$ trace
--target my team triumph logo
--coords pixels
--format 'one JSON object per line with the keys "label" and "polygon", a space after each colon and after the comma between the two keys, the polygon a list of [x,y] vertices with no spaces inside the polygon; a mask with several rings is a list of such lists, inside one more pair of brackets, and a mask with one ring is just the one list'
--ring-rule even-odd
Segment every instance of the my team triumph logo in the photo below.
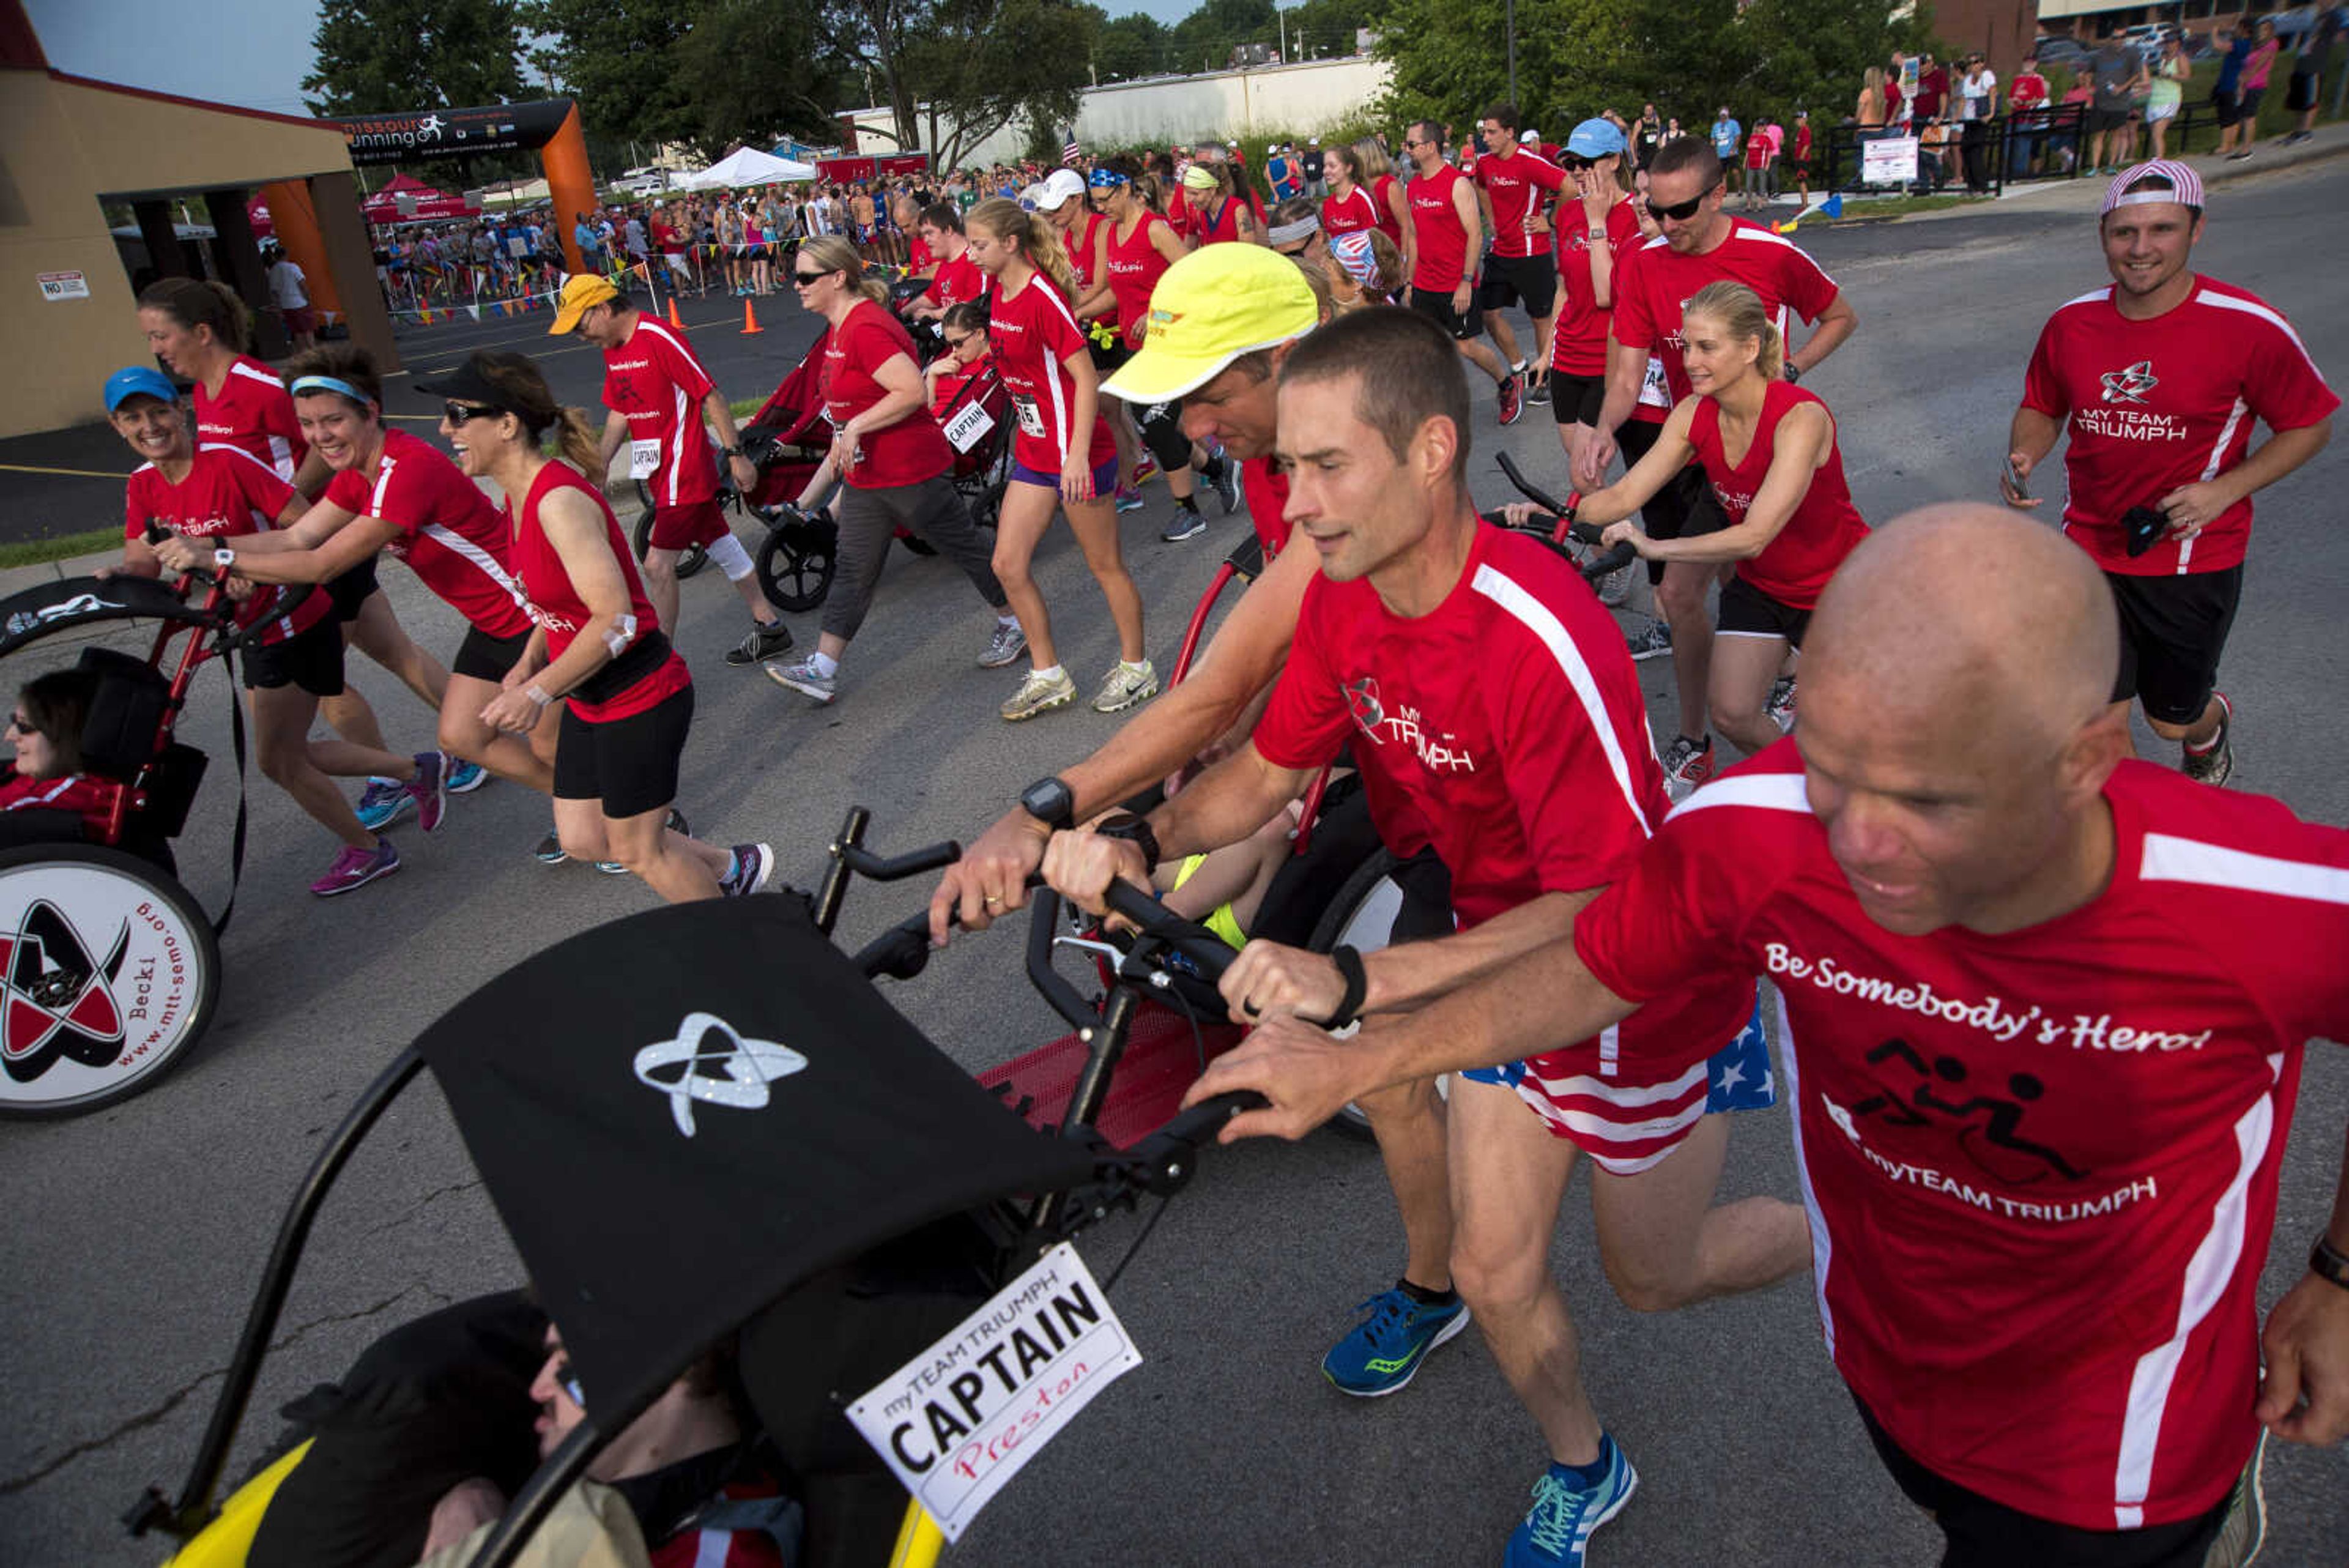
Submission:
{"label": "my team triumph logo", "polygon": [[712,1014],[697,1011],[683,1018],[673,1038],[643,1047],[634,1057],[634,1074],[647,1086],[667,1095],[676,1126],[685,1137],[695,1137],[694,1102],[749,1110],[763,1109],[770,1102],[768,1085],[805,1069],[807,1057],[776,1043],[740,1036],[729,1023]]}
{"label": "my team triumph logo", "polygon": [[1375,677],[1366,674],[1355,681],[1342,684],[1350,711],[1359,728],[1375,742],[1382,743],[1384,737],[1379,732],[1386,722],[1387,715],[1380,700],[1378,681]]}
{"label": "my team triumph logo", "polygon": [[2147,401],[2147,395],[2159,384],[2152,372],[2149,358],[2137,362],[2123,370],[2104,373],[2101,378],[2103,391],[2101,400],[2106,403],[2126,402],[2142,404]]}
{"label": "my team triumph logo", "polygon": [[55,903],[37,898],[27,904],[13,934],[0,939],[0,1065],[17,1083],[36,1080],[62,1055],[90,1068],[113,1064],[125,1044],[124,1010],[112,989],[125,964],[130,943],[130,923],[126,919],[113,936],[103,961],[98,961],[79,930]]}

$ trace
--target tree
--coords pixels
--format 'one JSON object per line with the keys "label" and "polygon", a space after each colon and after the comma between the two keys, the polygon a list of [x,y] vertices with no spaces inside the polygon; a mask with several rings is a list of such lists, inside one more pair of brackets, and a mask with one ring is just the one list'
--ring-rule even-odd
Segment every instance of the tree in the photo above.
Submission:
{"label": "tree", "polygon": [[1224,69],[1232,49],[1247,43],[1276,44],[1279,35],[1279,22],[1272,0],[1206,0],[1173,29],[1173,43],[1178,70]]}
{"label": "tree", "polygon": [[706,0],[689,33],[671,47],[671,59],[695,88],[688,106],[688,139],[701,154],[713,159],[743,143],[770,144],[785,134],[821,139],[831,125],[831,107],[839,101],[846,86],[837,56],[817,37],[815,12],[791,0]]}
{"label": "tree", "polygon": [[1089,76],[1098,10],[1066,0],[936,0],[925,35],[906,47],[901,61],[905,78],[921,105],[925,145],[939,168],[953,168],[969,151],[1019,118],[1052,127],[1073,124]]}
{"label": "tree", "polygon": [[698,122],[693,99],[697,86],[679,67],[675,49],[689,32],[698,8],[698,0],[521,0],[522,25],[550,41],[544,51],[556,80],[577,100],[583,119],[598,137],[655,144],[690,139]]}
{"label": "tree", "polygon": [[1093,67],[1102,81],[1129,80],[1180,69],[1174,49],[1172,31],[1147,14],[1134,13],[1102,22],[1097,29]]}
{"label": "tree", "polygon": [[325,9],[313,37],[316,67],[302,82],[305,101],[313,113],[327,117],[429,108],[459,108],[508,101],[523,93],[516,0],[343,0]]}

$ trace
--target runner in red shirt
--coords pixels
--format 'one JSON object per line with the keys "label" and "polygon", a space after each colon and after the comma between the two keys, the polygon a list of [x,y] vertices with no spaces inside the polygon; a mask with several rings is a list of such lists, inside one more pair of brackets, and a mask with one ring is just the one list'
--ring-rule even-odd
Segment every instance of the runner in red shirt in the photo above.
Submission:
{"label": "runner in red shirt", "polygon": [[[1192,254],[1172,266],[1153,293],[1157,306],[1143,347],[1120,373],[1116,387],[1138,399],[1180,398],[1185,431],[1198,442],[1216,441],[1241,470],[1250,516],[1267,560],[1181,682],[1126,722],[1107,744],[1055,777],[1038,782],[1068,790],[1073,820],[1085,820],[1195,763],[1237,749],[1288,655],[1299,602],[1317,568],[1311,550],[1285,550],[1287,484],[1275,452],[1278,410],[1275,377],[1293,346],[1318,320],[1317,302],[1299,268],[1260,246],[1220,246]],[[1039,867],[1050,828],[1023,806],[1014,806],[969,845],[962,859],[947,871],[930,901],[933,940],[947,941],[950,910],[966,929],[982,929],[997,916],[1026,903],[1026,878]]]}
{"label": "runner in red shirt", "polygon": [[[552,784],[557,832],[568,857],[624,866],[671,903],[755,893],[772,870],[772,848],[761,842],[720,848],[689,837],[672,820],[681,754],[695,708],[690,673],[666,637],[616,519],[585,473],[602,457],[595,431],[555,400],[535,365],[522,356],[477,349],[463,364],[418,387],[448,401],[452,412],[442,423],[467,476],[492,480],[506,494],[514,566],[537,622],[523,651],[480,714],[483,722],[509,735],[528,734],[557,701],[563,704]],[[564,457],[550,461],[541,445],[549,431],[557,431]]]}
{"label": "runner in red shirt", "polygon": [[1342,145],[1331,148],[1326,155],[1330,192],[1320,204],[1320,218],[1324,232],[1331,236],[1387,227],[1371,183],[1371,172],[1364,168],[1359,148]]}
{"label": "runner in red shirt", "polygon": [[[1479,524],[1465,487],[1467,399],[1442,330],[1402,312],[1368,311],[1340,318],[1293,351],[1282,373],[1280,452],[1292,475],[1288,511],[1319,560],[1278,688],[1249,744],[1152,812],[1143,831],[1056,836],[1043,866],[1053,887],[1093,908],[1112,875],[1144,880],[1154,857],[1205,852],[1269,820],[1345,747],[1363,775],[1372,816],[1390,848],[1429,840],[1450,872],[1458,935],[1325,957],[1252,940],[1221,981],[1236,1023],[1287,1014],[1340,1028],[1356,1017],[1418,1007],[1506,957],[1558,941],[1580,907],[1629,867],[1667,809],[1636,674],[1612,622],[1561,558],[1538,543]],[[1750,1091],[1768,1076],[1754,990],[1740,977],[1693,988],[1622,1028],[1454,1085],[1440,1114],[1432,1081],[1363,1101],[1390,1166],[1412,1251],[1402,1278],[1323,1364],[1340,1390],[1366,1397],[1395,1392],[1473,1311],[1498,1362],[1541,1425],[1553,1459],[1508,1553],[1511,1563],[1579,1562],[1581,1540],[1621,1508],[1637,1483],[1628,1461],[1598,1425],[1573,1374],[1573,1337],[1545,1263],[1577,1151],[1588,1152],[1610,1275],[1641,1281],[1638,1305],[1661,1307],[1762,1284],[1802,1266],[1808,1244],[1801,1211],[1774,1199],[1692,1213],[1681,1195],[1713,1190],[1727,1130],[1705,1113],[1742,1078]],[[1406,398],[1392,430],[1365,424],[1359,410],[1371,377]]]}
{"label": "runner in red shirt", "polygon": [[[2216,688],[2217,672],[2240,601],[2255,493],[2298,469],[2327,443],[2338,401],[2284,317],[2253,295],[2190,271],[2191,245],[2201,236],[2203,195],[2199,178],[2184,163],[2156,161],[2121,172],[2107,189],[2099,231],[2113,284],[2062,306],[2041,332],[2011,431],[2006,502],[2025,510],[2039,504],[2023,491],[2033,472],[2068,431],[2063,527],[2103,568],[2120,610],[2124,652],[2115,701],[2137,698],[2155,732],[2183,744],[2182,766],[2190,777],[2222,784],[2231,774],[2230,704]],[[2255,421],[2273,432],[2255,453],[2250,448]],[[2132,532],[2133,512],[2147,526]]]}
{"label": "runner in red shirt", "polygon": [[1605,399],[1609,331],[1616,263],[1641,243],[1634,201],[1620,183],[1625,141],[1619,130],[1601,118],[1578,124],[1560,157],[1578,200],[1561,205],[1557,245],[1561,300],[1556,318],[1549,370],[1551,405],[1570,470],[1578,467],[1582,449],[1599,422]]}
{"label": "runner in red shirt", "polygon": [[1059,661],[1043,599],[1029,565],[1058,504],[1080,544],[1116,624],[1121,655],[1092,702],[1097,712],[1119,711],[1154,695],[1159,682],[1144,649],[1142,600],[1123,561],[1112,504],[1119,461],[1109,428],[1097,415],[1099,389],[1094,366],[1069,301],[1076,278],[1052,226],[999,197],[975,206],[965,222],[974,261],[992,281],[989,340],[996,365],[1011,396],[1015,418],[1011,472],[999,516],[993,566],[1029,641],[1032,670],[1000,711],[1007,722],[1023,720],[1074,701],[1076,685]]}
{"label": "runner in red shirt", "polygon": [[1503,425],[1514,423],[1522,414],[1523,380],[1478,339],[1484,331],[1482,314],[1476,306],[1472,261],[1481,252],[1482,223],[1474,184],[1444,161],[1439,129],[1432,121],[1415,121],[1405,132],[1404,150],[1417,171],[1405,191],[1411,224],[1405,255],[1411,284],[1411,306],[1433,319],[1455,338],[1459,353],[1495,380],[1498,418]]}
{"label": "runner in red shirt", "polygon": [[1186,192],[1192,240],[1195,245],[1237,242],[1262,243],[1263,225],[1248,201],[1235,193],[1231,171],[1223,164],[1203,161],[1193,163],[1181,179]]}
{"label": "runner in red shirt", "polygon": [[746,457],[727,400],[712,382],[679,330],[638,310],[630,296],[609,278],[576,275],[564,285],[550,333],[574,331],[603,352],[605,371],[602,396],[609,411],[601,441],[606,466],[594,476],[600,482],[623,446],[629,453],[628,473],[650,491],[655,517],[643,565],[647,586],[665,627],[678,625],[679,589],[674,568],[687,545],[702,545],[739,594],[753,624],[725,659],[736,667],[756,664],[791,649],[791,633],[760,586],[753,563],[726,519],[705,422],[719,436],[736,493],[748,495],[757,483],[758,472]]}
{"label": "runner in red shirt", "polygon": [[1281,1020],[1209,1068],[1194,1096],[1255,1087],[1276,1105],[1229,1131],[1295,1134],[1364,1089],[1540,1046],[1724,972],[1773,979],[1826,1344],[1896,1480],[1950,1534],[1949,1563],[2199,1564],[2220,1532],[2258,1540],[2260,1431],[2321,1446],[2349,1435],[2349,1171],[2311,1264],[2258,1331],[2258,1302],[2304,1045],[2313,1038],[2349,1039],[2349,834],[2299,821],[2276,801],[2221,794],[2133,759],[2126,713],[2106,703],[2120,628],[2094,565],[2044,529],[1980,506],[1944,506],[1896,522],[1857,550],[1818,610],[1799,733],[1684,803],[1622,880],[1578,916],[1573,942],[1539,950],[1402,1023],[1338,1045]]}
{"label": "runner in red shirt", "polygon": [[[1105,280],[1115,298],[1114,317],[1122,325],[1122,340],[1112,350],[1093,356],[1104,377],[1112,377],[1143,341],[1149,322],[1152,291],[1171,265],[1187,253],[1172,228],[1143,202],[1138,183],[1143,171],[1133,160],[1121,156],[1098,165],[1089,178],[1092,195],[1101,207],[1093,275]],[[1224,458],[1194,442],[1183,433],[1180,400],[1163,400],[1135,407],[1108,397],[1112,406],[1130,407],[1140,438],[1165,478],[1177,510],[1159,537],[1172,544],[1203,534],[1207,524],[1197,504],[1198,474],[1202,473],[1216,487],[1226,517],[1239,505],[1239,480]]]}
{"label": "runner in red shirt", "polygon": [[[1735,575],[1721,590],[1717,629],[1723,641],[1711,664],[1709,702],[1722,732],[1748,755],[1774,744],[1783,732],[1768,711],[1772,687],[1790,649],[1801,646],[1811,611],[1833,571],[1867,534],[1845,480],[1834,419],[1820,399],[1779,377],[1783,344],[1754,291],[1737,284],[1715,283],[1689,300],[1683,317],[1684,357],[1700,392],[1676,405],[1651,452],[1617,483],[1582,501],[1580,519],[1607,527],[1606,545],[1629,539],[1646,559],[1735,566]],[[1657,541],[1627,518],[1693,460],[1707,478],[1729,526],[1716,533]]]}
{"label": "runner in red shirt", "polygon": [[[1547,373],[1557,301],[1557,272],[1546,204],[1568,184],[1567,173],[1535,148],[1519,144],[1519,115],[1516,106],[1504,102],[1489,107],[1478,124],[1483,151],[1475,160],[1471,174],[1493,237],[1477,302],[1492,338],[1516,378],[1534,383],[1528,394],[1535,402],[1547,401]],[[1516,337],[1501,313],[1512,304],[1521,304],[1534,326],[1535,344],[1531,362],[1518,353]]]}
{"label": "runner in red shirt", "polygon": [[[324,456],[311,450],[282,381],[273,370],[243,352],[249,344],[250,313],[226,285],[166,277],[150,285],[140,296],[140,318],[150,348],[171,371],[192,382],[199,442],[235,445],[251,453],[306,496],[319,494],[331,472]],[[401,680],[424,703],[438,709],[446,672],[409,638],[378,586],[371,556],[325,586],[346,642]],[[385,737],[372,707],[355,687],[345,686],[337,695],[321,699],[318,710],[340,736],[365,749],[386,751]],[[381,827],[408,800],[387,780],[371,786],[357,807],[364,824]],[[466,763],[447,781],[458,793],[476,787],[484,776],[479,767]]]}
{"label": "runner in red shirt", "polygon": [[[300,602],[281,628],[244,654],[243,668],[261,769],[345,846],[311,890],[320,896],[338,896],[398,869],[401,861],[391,841],[363,826],[332,777],[393,778],[414,804],[424,832],[439,827],[444,803],[443,759],[435,752],[407,758],[345,740],[312,741],[308,735],[321,700],[343,691],[343,642],[327,597],[321,591]],[[251,585],[230,542],[255,540],[302,517],[306,505],[292,486],[240,447],[192,443],[179,396],[167,379],[149,366],[120,369],[108,379],[105,399],[114,428],[143,462],[127,486],[123,573],[155,578],[166,568],[230,574],[232,584]],[[277,589],[254,588],[239,622],[250,626],[282,604]]]}
{"label": "runner in red shirt", "polygon": [[990,548],[949,477],[956,453],[932,415],[911,337],[885,306],[887,286],[866,276],[853,247],[837,236],[822,236],[801,246],[792,277],[802,305],[826,320],[819,387],[833,438],[823,466],[800,499],[803,508],[812,505],[837,471],[843,486],[836,500],[838,575],[825,598],[822,633],[816,652],[795,661],[766,663],[770,678],[823,704],[833,701],[840,661],[865,618],[894,537],[901,526],[930,544],[961,568],[997,618],[991,639],[978,658],[980,668],[999,668],[1016,658],[1026,641],[989,564]]}
{"label": "runner in red shirt", "polygon": [[1407,250],[1408,208],[1403,184],[1393,173],[1394,161],[1383,137],[1373,136],[1353,145],[1369,177],[1371,194],[1379,213],[1379,226],[1400,251]]}
{"label": "runner in red shirt", "polygon": [[[1723,166],[1708,144],[1692,136],[1667,144],[1651,169],[1648,204],[1664,234],[1619,259],[1616,273],[1606,403],[1574,477],[1585,492],[1598,489],[1617,450],[1619,430],[1640,400],[1650,353],[1661,359],[1673,402],[1692,393],[1682,362],[1679,323],[1682,303],[1713,281],[1738,282],[1754,289],[1787,345],[1789,311],[1816,325],[1809,339],[1785,358],[1787,379],[1809,373],[1855,329],[1857,315],[1832,280],[1804,252],[1766,228],[1723,212]],[[1663,757],[1668,784],[1677,796],[1702,782],[1715,769],[1708,705],[1713,637],[1705,600],[1717,569],[1709,564],[1668,563],[1656,596],[1669,630],[1678,698],[1677,732]],[[1719,509],[1703,504],[1706,486],[1697,469],[1682,472],[1645,519],[1654,538],[1683,537],[1726,524]]]}
{"label": "runner in red shirt", "polygon": [[984,278],[971,260],[963,234],[961,216],[951,202],[940,202],[922,211],[920,223],[921,239],[938,261],[928,289],[907,308],[907,317],[919,320],[936,320],[956,305],[976,300],[984,290]]}

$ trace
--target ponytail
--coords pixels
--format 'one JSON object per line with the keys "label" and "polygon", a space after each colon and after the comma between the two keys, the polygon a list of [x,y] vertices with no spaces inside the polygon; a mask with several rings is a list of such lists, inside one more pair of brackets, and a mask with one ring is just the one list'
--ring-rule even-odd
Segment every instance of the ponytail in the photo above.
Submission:
{"label": "ponytail", "polygon": [[138,296],[138,307],[160,309],[173,318],[183,330],[192,332],[201,327],[211,328],[216,340],[234,353],[248,352],[251,341],[251,311],[243,299],[223,283],[184,277],[164,277],[152,282]]}
{"label": "ponytail", "polygon": [[1020,208],[1016,202],[999,197],[977,204],[966,217],[966,226],[975,223],[1000,239],[1013,242],[1031,266],[1044,275],[1072,302],[1082,292],[1075,271],[1055,224]]}
{"label": "ponytail", "polygon": [[1732,339],[1755,338],[1759,346],[1754,367],[1766,381],[1781,378],[1785,353],[1783,336],[1754,290],[1740,283],[1720,281],[1706,286],[1689,299],[1683,306],[1683,318],[1701,315],[1718,323]]}
{"label": "ponytail", "polygon": [[564,406],[558,411],[556,428],[559,456],[577,469],[592,482],[600,482],[602,464],[601,438],[583,410],[574,406]]}

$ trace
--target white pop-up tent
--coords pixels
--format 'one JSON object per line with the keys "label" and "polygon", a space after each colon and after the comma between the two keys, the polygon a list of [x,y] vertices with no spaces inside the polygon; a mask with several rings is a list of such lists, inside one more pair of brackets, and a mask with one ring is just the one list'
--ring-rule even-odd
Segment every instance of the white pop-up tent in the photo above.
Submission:
{"label": "white pop-up tent", "polygon": [[686,177],[682,183],[692,189],[743,188],[780,182],[813,181],[816,171],[811,164],[777,157],[748,146],[739,149],[710,167]]}

